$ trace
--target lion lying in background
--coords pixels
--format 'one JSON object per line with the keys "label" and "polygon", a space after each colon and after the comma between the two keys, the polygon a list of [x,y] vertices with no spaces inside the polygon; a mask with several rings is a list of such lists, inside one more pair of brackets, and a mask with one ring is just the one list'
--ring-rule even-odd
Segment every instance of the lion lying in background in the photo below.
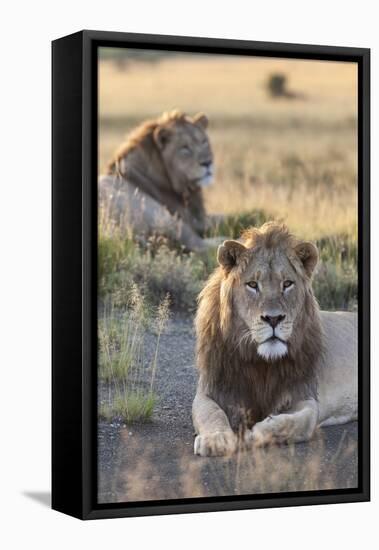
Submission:
{"label": "lion lying in background", "polygon": [[241,443],[263,445],[269,443],[297,442],[310,440],[317,426],[346,423],[357,418],[357,315],[349,312],[320,312],[312,290],[311,279],[318,260],[318,250],[313,244],[296,240],[283,225],[268,223],[258,229],[249,229],[243,235],[242,242],[227,241],[218,249],[218,267],[202,291],[196,319],[197,341],[197,364],[199,371],[198,389],[193,405],[193,420],[196,433],[194,453],[203,456],[224,455],[236,450]]}
{"label": "lion lying in background", "polygon": [[154,120],[146,121],[136,128],[116,153],[109,165],[108,174],[99,178],[99,197],[100,207],[108,222],[124,230],[131,229],[138,235],[160,234],[180,243],[189,250],[200,250],[208,246],[203,236],[207,223],[203,200],[203,188],[211,183],[213,178],[213,156],[206,130],[208,123],[207,117],[200,113],[192,118],[178,111],[171,111]]}

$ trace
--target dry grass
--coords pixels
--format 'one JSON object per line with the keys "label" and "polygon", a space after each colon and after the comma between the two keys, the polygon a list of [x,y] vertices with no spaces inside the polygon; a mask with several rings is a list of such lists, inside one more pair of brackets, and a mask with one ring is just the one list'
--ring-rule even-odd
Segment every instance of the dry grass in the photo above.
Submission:
{"label": "dry grass", "polygon": [[[203,110],[213,116],[233,118],[251,116],[274,119],[278,122],[289,117],[302,119],[307,118],[326,122],[337,121],[355,115],[357,95],[356,81],[357,75],[356,64],[343,63],[261,58],[247,58],[236,56],[211,56],[191,54],[174,57],[167,56],[157,63],[144,63],[132,61],[123,69],[112,63],[105,61],[100,64],[99,79],[100,117],[120,117],[154,115],[179,103],[184,110]],[[274,105],[268,98],[265,88],[265,83],[269,75],[276,72],[286,73],[289,87],[304,94],[310,101],[279,102]]]}

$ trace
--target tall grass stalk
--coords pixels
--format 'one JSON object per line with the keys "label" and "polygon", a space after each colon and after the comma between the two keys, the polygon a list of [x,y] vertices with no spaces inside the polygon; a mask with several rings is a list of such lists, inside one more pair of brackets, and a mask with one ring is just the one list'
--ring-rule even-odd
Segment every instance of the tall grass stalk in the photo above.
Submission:
{"label": "tall grass stalk", "polygon": [[151,374],[150,389],[152,393],[154,384],[157,366],[158,358],[158,352],[162,333],[167,323],[169,317],[170,311],[170,298],[168,293],[163,301],[159,304],[156,317],[157,337],[157,341],[155,349],[154,358],[152,364]]}
{"label": "tall grass stalk", "polygon": [[[126,422],[145,421],[151,418],[157,397],[154,392],[154,384],[158,362],[160,339],[169,318],[169,296],[166,296],[155,311],[147,302],[137,285],[133,284],[129,297],[129,307],[122,312],[111,304],[110,308],[104,308],[103,316],[99,324],[99,377],[108,387],[108,399],[106,403],[102,403],[99,412],[101,416],[107,419],[117,418]],[[148,331],[156,331],[156,339],[152,362],[148,360],[145,345],[146,336]]]}

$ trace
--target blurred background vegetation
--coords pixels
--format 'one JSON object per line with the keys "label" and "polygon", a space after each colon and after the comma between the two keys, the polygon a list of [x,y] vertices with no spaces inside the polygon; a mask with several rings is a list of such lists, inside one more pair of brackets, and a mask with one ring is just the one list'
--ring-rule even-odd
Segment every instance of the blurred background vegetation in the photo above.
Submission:
{"label": "blurred background vegetation", "polygon": [[[214,185],[205,191],[208,213],[228,215],[227,221],[219,227],[219,234],[236,238],[244,227],[253,224],[259,225],[270,218],[284,220],[296,235],[316,241],[321,250],[321,260],[315,280],[315,290],[321,306],[326,309],[354,309],[356,305],[357,280],[357,69],[354,63],[344,63],[232,56],[214,56],[152,50],[100,48],[99,60],[99,174],[103,170],[112,153],[133,127],[145,119],[177,107],[189,114],[204,111],[210,119],[209,135],[215,156],[216,177]],[[150,242],[142,248],[130,239],[106,236],[100,232],[100,288],[102,297],[110,293],[118,298],[133,281],[143,286],[153,301],[159,301],[169,291],[174,309],[191,310],[195,307],[195,296],[214,264],[215,252],[211,250],[208,255],[184,255],[164,244],[161,249]]]}

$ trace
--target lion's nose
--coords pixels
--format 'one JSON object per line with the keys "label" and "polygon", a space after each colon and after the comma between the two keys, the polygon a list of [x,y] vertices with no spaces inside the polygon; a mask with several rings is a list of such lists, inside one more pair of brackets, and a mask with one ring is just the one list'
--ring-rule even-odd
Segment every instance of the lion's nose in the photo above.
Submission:
{"label": "lion's nose", "polygon": [[201,165],[202,166],[208,169],[212,164],[212,161],[206,160],[208,161],[204,161],[200,163]]}
{"label": "lion's nose", "polygon": [[265,322],[269,324],[272,328],[275,328],[280,322],[284,320],[285,316],[286,315],[280,315],[274,316],[264,315],[266,316],[261,316],[261,319]]}

